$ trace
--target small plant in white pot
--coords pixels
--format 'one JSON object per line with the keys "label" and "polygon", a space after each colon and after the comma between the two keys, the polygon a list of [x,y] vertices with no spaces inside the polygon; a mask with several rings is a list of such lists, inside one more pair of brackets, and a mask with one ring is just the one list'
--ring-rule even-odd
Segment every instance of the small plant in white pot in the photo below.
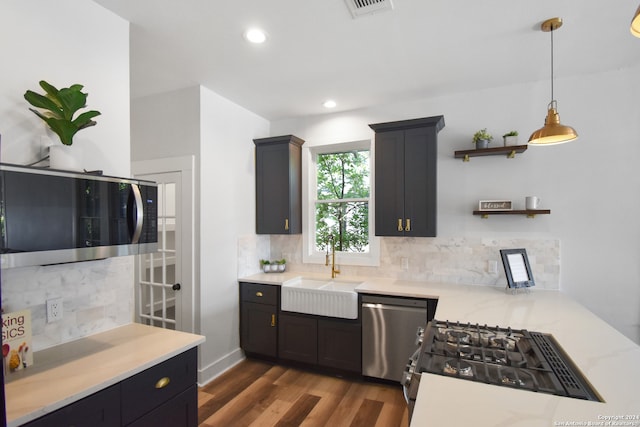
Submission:
{"label": "small plant in white pot", "polygon": [[518,131],[513,130],[503,135],[504,146],[514,146],[518,145]]}
{"label": "small plant in white pot", "polygon": [[277,271],[280,272],[284,272],[286,268],[286,260],[284,259],[280,259],[282,260],[276,260],[275,263],[277,267]]}
{"label": "small plant in white pot", "polygon": [[473,135],[473,142],[476,146],[476,149],[488,148],[488,144],[492,141],[493,137],[492,135],[488,133],[486,128],[479,130]]}
{"label": "small plant in white pot", "polygon": [[[52,131],[57,134],[63,146],[71,146],[73,143],[73,138],[78,131],[96,125],[96,122],[92,119],[101,114],[99,111],[92,110],[83,112],[75,116],[78,111],[86,106],[87,93],[82,92],[83,85],[75,84],[67,88],[58,89],[44,80],[39,82],[41,87],[46,93],[43,95],[27,89],[23,97],[34,107],[45,110],[44,112],[32,108],[28,108],[47,124]],[[60,147],[53,145],[50,149],[50,156],[53,154],[52,147]]]}

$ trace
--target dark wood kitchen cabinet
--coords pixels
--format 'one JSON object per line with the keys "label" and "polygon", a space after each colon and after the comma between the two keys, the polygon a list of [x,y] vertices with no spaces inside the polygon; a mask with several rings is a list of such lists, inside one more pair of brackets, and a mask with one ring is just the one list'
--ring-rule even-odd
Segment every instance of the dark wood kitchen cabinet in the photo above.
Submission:
{"label": "dark wood kitchen cabinet", "polygon": [[62,427],[66,426],[107,427],[117,427],[122,426],[141,427],[165,425],[176,427],[197,427],[197,349],[193,348],[172,358],[158,364],[116,384],[26,424],[29,427]]}
{"label": "dark wood kitchen cabinet", "polygon": [[241,348],[249,354],[276,358],[278,354],[278,320],[279,286],[240,282],[240,334]]}
{"label": "dark wood kitchen cabinet", "polygon": [[434,116],[425,118],[368,125],[375,131],[375,189],[376,193],[375,212],[375,235],[382,236],[436,237],[437,215],[437,134],[444,126],[444,116]]}
{"label": "dark wood kitchen cabinet", "polygon": [[254,139],[256,168],[256,234],[298,234],[302,233],[301,182],[301,150],[304,140],[292,135]]}
{"label": "dark wood kitchen cabinet", "polygon": [[279,335],[279,359],[304,363],[334,370],[346,371],[361,374],[361,325],[358,319],[353,320],[283,312],[280,314]]}

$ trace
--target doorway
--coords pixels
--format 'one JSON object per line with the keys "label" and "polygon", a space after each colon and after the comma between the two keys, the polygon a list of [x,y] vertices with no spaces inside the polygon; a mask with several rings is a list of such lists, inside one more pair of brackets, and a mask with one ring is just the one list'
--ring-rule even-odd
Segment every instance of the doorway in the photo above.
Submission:
{"label": "doorway", "polygon": [[156,252],[137,256],[135,272],[135,314],[136,322],[153,326],[194,333],[194,279],[195,275],[193,259],[194,236],[193,229],[193,155],[183,158],[162,159],[132,162],[132,173],[137,178],[156,182],[158,186],[158,248]]}

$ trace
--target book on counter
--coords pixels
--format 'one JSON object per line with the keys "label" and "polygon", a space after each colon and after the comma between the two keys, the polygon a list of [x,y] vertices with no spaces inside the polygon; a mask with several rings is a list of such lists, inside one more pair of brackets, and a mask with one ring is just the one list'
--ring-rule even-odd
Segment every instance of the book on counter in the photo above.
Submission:
{"label": "book on counter", "polygon": [[31,313],[29,309],[3,314],[2,315],[2,345],[3,367],[5,373],[9,375],[14,372],[24,369],[33,364],[33,351],[31,347],[32,334],[31,323]]}

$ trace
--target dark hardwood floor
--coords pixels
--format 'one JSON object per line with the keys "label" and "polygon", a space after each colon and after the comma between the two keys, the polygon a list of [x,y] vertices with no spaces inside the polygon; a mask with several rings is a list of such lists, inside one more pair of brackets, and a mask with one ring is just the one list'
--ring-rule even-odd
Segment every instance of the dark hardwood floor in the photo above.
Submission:
{"label": "dark hardwood floor", "polygon": [[407,427],[407,410],[401,387],[379,383],[334,377],[251,359],[247,359],[198,391],[200,427],[252,426],[259,427],[325,426],[330,427]]}

